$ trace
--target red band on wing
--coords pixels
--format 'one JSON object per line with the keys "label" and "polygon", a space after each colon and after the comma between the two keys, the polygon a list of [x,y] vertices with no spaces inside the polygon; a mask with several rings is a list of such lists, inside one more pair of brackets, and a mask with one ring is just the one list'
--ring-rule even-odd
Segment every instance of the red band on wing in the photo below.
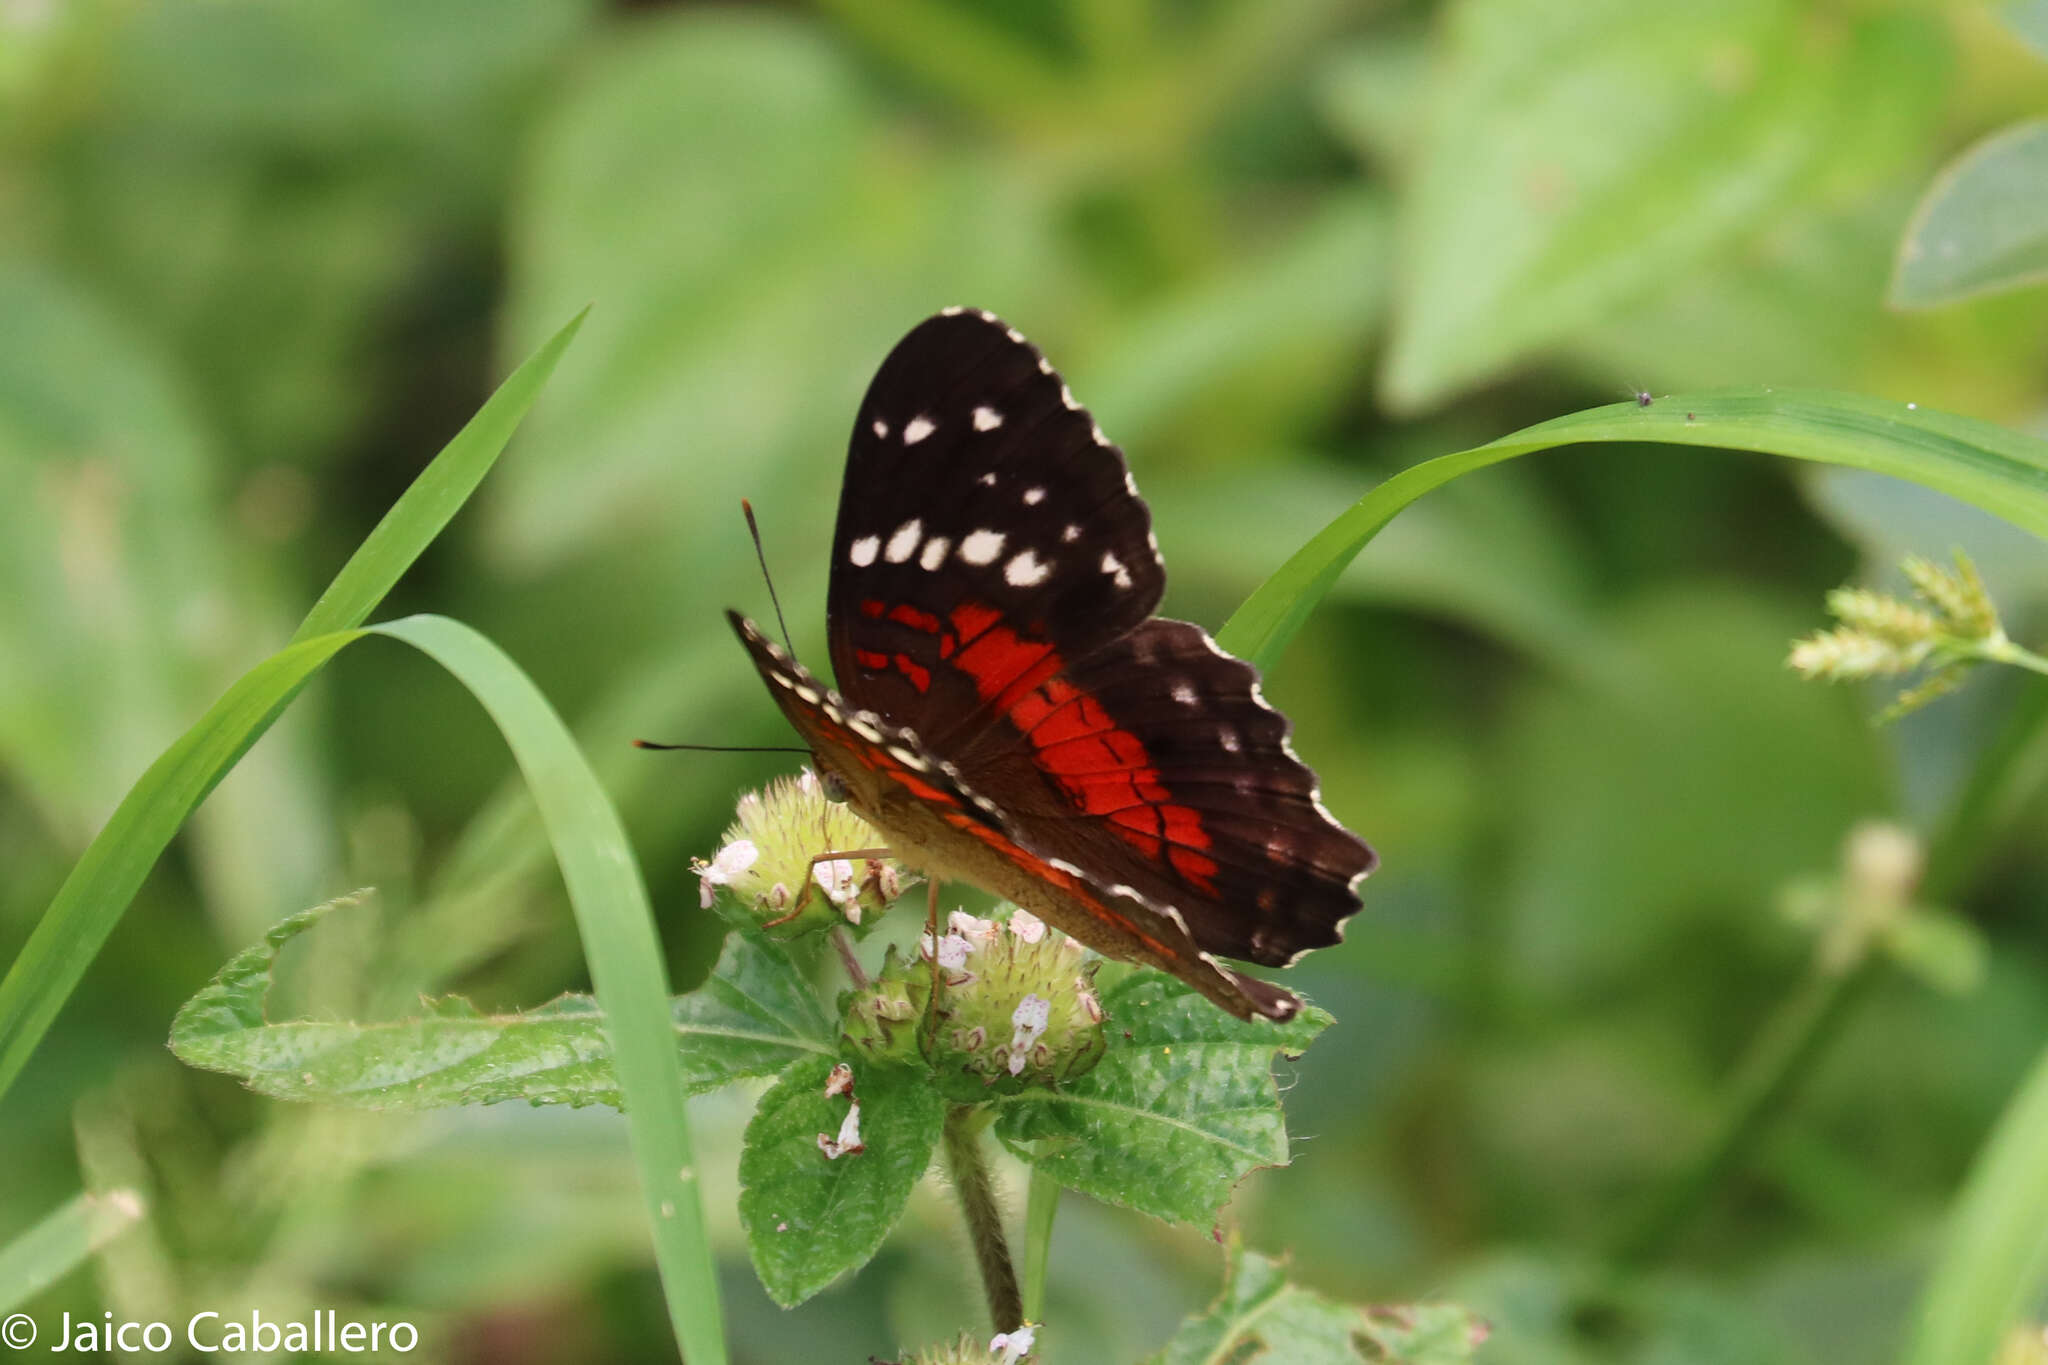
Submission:
{"label": "red band on wing", "polygon": [[1050,645],[1021,635],[1004,625],[997,611],[970,601],[949,614],[964,643],[956,662],[1034,747],[1037,765],[1057,781],[1084,813],[1106,817],[1118,835],[1153,859],[1164,855],[1176,872],[1208,895],[1215,895],[1216,862],[1201,852],[1212,844],[1196,809],[1173,802],[1140,738],[1120,726],[1092,696],[1057,675],[1063,662]]}

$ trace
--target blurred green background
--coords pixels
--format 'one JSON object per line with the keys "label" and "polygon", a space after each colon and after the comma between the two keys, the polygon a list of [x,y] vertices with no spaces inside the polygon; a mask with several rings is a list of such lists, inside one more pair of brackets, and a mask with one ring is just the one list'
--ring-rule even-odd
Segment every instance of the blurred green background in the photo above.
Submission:
{"label": "blurred green background", "polygon": [[[2048,433],[2048,314],[2039,288],[1916,314],[1883,306],[1895,245],[1936,169],[1984,132],[2048,108],[2048,65],[1988,8],[1902,1],[841,0],[715,7],[524,0],[0,0],[0,954],[11,958],[86,841],[141,770],[238,672],[271,650],[385,507],[506,371],[587,302],[590,321],[494,478],[386,605],[458,615],[500,639],[569,717],[629,820],[682,987],[717,949],[686,861],[713,848],[735,795],[781,759],[635,753],[628,738],[787,742],[719,610],[766,607],[735,501],[757,506],[800,652],[821,660],[823,574],[846,428],[874,364],[912,322],[952,302],[994,308],[1044,347],[1133,462],[1173,575],[1166,610],[1214,626],[1306,537],[1389,471],[1549,416],[1633,394],[1754,383],[1850,388]],[[1983,980],[1959,994],[1880,974],[1753,1153],[1650,1258],[1604,1255],[1713,1128],[1731,1068],[1805,971],[1812,941],[1776,908],[1789,882],[1829,874],[1858,819],[1935,828],[2019,690],[2003,677],[1879,730],[1880,693],[1800,684],[1781,663],[1834,584],[1883,577],[1901,550],[1971,549],[2019,638],[2038,643],[2048,566],[2037,542],[1961,505],[1887,480],[1727,453],[1605,446],[1494,469],[1430,497],[1369,547],[1270,682],[1335,810],[1384,856],[1348,940],[1294,974],[1340,1020],[1289,1078],[1296,1166],[1249,1181],[1232,1207],[1253,1246],[1293,1253],[1295,1278],[1346,1299],[1459,1297],[1496,1321],[1495,1361],[1888,1361],[1960,1176],[2048,1029],[2048,805],[2033,797],[1971,849],[1947,891],[1989,944]],[[279,915],[366,883],[381,894],[298,959],[303,1009],[363,1016],[444,988],[505,1008],[587,985],[559,883],[499,740],[472,701],[419,656],[381,645],[345,654],[219,789],[149,883],[14,1093],[0,1123],[0,1234],[24,1228],[80,1186],[139,1183],[153,1216],[35,1309],[179,1320],[200,1309],[350,1307],[422,1323],[422,1359],[508,1363],[673,1356],[617,1115],[510,1107],[386,1117],[276,1105],[174,1063],[162,1045],[175,1006]],[[752,1281],[732,1212],[743,1095],[698,1104],[737,1359],[859,1361],[981,1322],[954,1211],[929,1190],[873,1266],[794,1314],[776,1311]],[[1048,1361],[1136,1360],[1213,1292],[1221,1261],[1210,1239],[1069,1198],[1054,1243]]]}

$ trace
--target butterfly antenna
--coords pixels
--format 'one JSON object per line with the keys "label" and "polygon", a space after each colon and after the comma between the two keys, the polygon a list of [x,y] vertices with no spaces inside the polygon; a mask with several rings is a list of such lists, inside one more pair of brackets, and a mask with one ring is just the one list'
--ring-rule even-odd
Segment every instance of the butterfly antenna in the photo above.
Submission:
{"label": "butterfly antenna", "polygon": [[635,748],[659,751],[688,751],[738,753],[787,753],[810,754],[810,749],[791,746],[737,746],[655,742],[637,738],[632,742]]}
{"label": "butterfly antenna", "polygon": [[795,653],[765,557],[765,552],[753,509],[749,500],[742,498],[741,502],[745,518],[781,632],[784,637],[785,645],[793,658]]}

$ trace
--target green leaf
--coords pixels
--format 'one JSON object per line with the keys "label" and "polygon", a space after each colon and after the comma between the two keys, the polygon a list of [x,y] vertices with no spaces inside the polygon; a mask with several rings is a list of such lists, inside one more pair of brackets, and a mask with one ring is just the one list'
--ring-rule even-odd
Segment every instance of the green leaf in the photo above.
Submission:
{"label": "green leaf", "polygon": [[1177,1223],[1213,1221],[1240,1181],[1256,1167],[1286,1165],[1290,1151],[1272,1065],[1275,1054],[1299,1056],[1331,1018],[1311,1006],[1285,1024],[1238,1020],[1216,1009],[1191,989],[1157,972],[1143,971],[1114,982],[1101,995],[1110,1047],[1094,1070],[1057,1090],[1033,1090],[1001,1100],[995,1131],[1014,1154],[1069,1188]]}
{"label": "green leaf", "polygon": [[1338,1303],[1287,1282],[1284,1264],[1242,1249],[1232,1240],[1223,1290],[1207,1310],[1186,1320],[1166,1348],[1151,1358],[1146,1365],[1211,1365],[1219,1361],[1298,1365],[1449,1365],[1470,1360],[1489,1332],[1485,1325],[1462,1307],[1436,1303],[1366,1308]]}
{"label": "green leaf", "polygon": [[1983,981],[1989,952],[1985,937],[1975,924],[1950,910],[1934,907],[1909,907],[1884,928],[1881,941],[1885,952],[1899,967],[1934,988],[1957,996],[1976,990]]}
{"label": "green leaf", "polygon": [[[358,894],[287,917],[262,942],[236,956],[180,1011],[171,1031],[171,1048],[187,1065],[234,1074],[260,1093],[279,1098],[378,1109],[427,1109],[510,1100],[622,1107],[604,1011],[590,995],[567,995],[531,1011],[488,1017],[460,998],[429,1000],[425,1015],[390,1022],[268,1021],[266,1003],[278,951],[330,911],[360,901]],[[787,957],[747,936],[732,934],[711,978],[697,991],[672,1001],[671,1019],[686,1090],[696,1094],[741,1078],[774,1074],[805,1053],[832,1054],[834,1042],[807,983]]]}
{"label": "green leaf", "polygon": [[1460,475],[1518,456],[1577,443],[1656,443],[1757,451],[1906,478],[1983,508],[2038,536],[2048,537],[2048,443],[1984,422],[1887,400],[1817,391],[1757,389],[1662,397],[1647,409],[1632,403],[1602,406],[1535,425],[1482,446],[1424,461],[1379,484],[1316,535],[1249,597],[1217,636],[1223,647],[1268,669],[1354,557],[1408,504]]}
{"label": "green leaf", "polygon": [[1951,1213],[1945,1242],[1918,1304],[1905,1365],[1976,1365],[1996,1359],[2007,1330],[2036,1302],[2048,1280],[2048,1051],[2043,1052],[2023,1086],[2010,1102],[1977,1159]]}
{"label": "green leaf", "polygon": [[163,851],[197,806],[275,719],[309,677],[356,636],[345,629],[360,622],[445,524],[501,450],[579,324],[579,317],[514,373],[387,513],[308,615],[295,643],[250,669],[188,730],[164,752],[129,792],[80,858],[0,984],[0,1095],[4,1095]]}
{"label": "green leaf", "polygon": [[2048,278],[2048,118],[2021,123],[1984,139],[1948,165],[1924,195],[1901,241],[1888,301],[1905,308],[1931,307],[1979,294],[2014,288]]}
{"label": "green leaf", "polygon": [[0,1313],[10,1312],[71,1270],[145,1215],[145,1206],[137,1192],[122,1187],[99,1194],[81,1193],[0,1250]]}
{"label": "green leaf", "polygon": [[940,1136],[947,1104],[918,1071],[880,1066],[856,1065],[853,1096],[860,1104],[859,1131],[866,1148],[829,1159],[820,1148],[819,1137],[836,1138],[849,1111],[849,1098],[824,1093],[834,1060],[809,1058],[793,1063],[763,1097],[746,1130],[740,1164],[740,1211],[756,1271],[770,1296],[786,1307],[803,1302],[842,1274],[867,1263],[897,1221]]}
{"label": "green leaf", "polygon": [[1830,129],[1835,73],[1802,37],[1803,8],[1780,0],[1735,0],[1711,6],[1606,0],[1560,6],[1541,0],[1468,0],[1451,8],[1429,142],[1405,210],[1403,290],[1379,388],[1391,407],[1413,411],[1489,375],[1536,347],[1558,341],[1707,257],[1799,183],[1816,161]]}

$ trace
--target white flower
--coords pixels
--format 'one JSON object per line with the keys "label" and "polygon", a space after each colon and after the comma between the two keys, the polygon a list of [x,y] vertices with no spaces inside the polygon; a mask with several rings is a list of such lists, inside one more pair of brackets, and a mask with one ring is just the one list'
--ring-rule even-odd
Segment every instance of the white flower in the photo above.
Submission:
{"label": "white flower", "polygon": [[1011,933],[1028,944],[1036,944],[1044,937],[1045,926],[1043,921],[1028,911],[1020,908],[1014,911],[1008,923]]}
{"label": "white flower", "polygon": [[1010,1046],[1008,1069],[1011,1075],[1020,1075],[1024,1069],[1030,1049],[1047,1030],[1050,1020],[1051,1006],[1049,1001],[1034,993],[1026,995],[1013,1012],[1012,1019],[1014,1031]]}
{"label": "white flower", "polygon": [[701,908],[708,909],[714,904],[716,886],[731,885],[734,880],[753,866],[759,857],[759,850],[751,840],[742,838],[725,845],[710,864],[698,864]]}
{"label": "white flower", "polygon": [[988,944],[994,942],[997,934],[997,926],[992,920],[985,920],[962,911],[953,911],[948,918],[948,926],[951,933],[967,940],[979,938]]}
{"label": "white flower", "polygon": [[999,1334],[992,1339],[989,1346],[990,1354],[998,1354],[999,1365],[1014,1365],[1032,1350],[1035,1342],[1035,1326],[1027,1324],[1010,1333]]}
{"label": "white flower", "polygon": [[832,1160],[844,1155],[855,1155],[864,1151],[859,1122],[860,1106],[858,1100],[850,1102],[848,1113],[841,1126],[836,1140],[821,1133],[817,1135],[817,1145],[827,1159]]}

